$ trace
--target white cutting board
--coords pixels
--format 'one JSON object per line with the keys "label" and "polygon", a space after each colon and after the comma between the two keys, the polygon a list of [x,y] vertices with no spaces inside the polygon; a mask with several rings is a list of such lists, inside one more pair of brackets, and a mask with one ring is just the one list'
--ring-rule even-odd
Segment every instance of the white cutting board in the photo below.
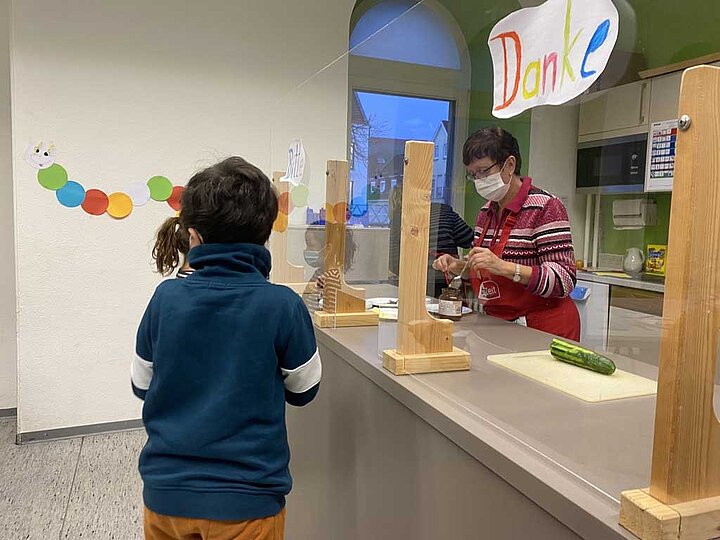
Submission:
{"label": "white cutting board", "polygon": [[604,375],[554,359],[548,350],[531,352],[487,356],[488,361],[577,398],[587,402],[601,402],[657,394],[657,382],[618,369],[613,375]]}

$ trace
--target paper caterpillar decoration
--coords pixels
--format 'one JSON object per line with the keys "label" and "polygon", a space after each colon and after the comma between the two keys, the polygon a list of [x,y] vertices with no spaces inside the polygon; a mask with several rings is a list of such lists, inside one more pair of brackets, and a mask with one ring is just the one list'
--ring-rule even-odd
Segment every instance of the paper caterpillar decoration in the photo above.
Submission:
{"label": "paper caterpillar decoration", "polygon": [[81,207],[86,213],[96,216],[107,214],[116,219],[122,219],[130,215],[134,207],[142,207],[150,201],[165,202],[176,211],[180,211],[180,201],[184,186],[174,186],[169,179],[163,176],[154,176],[146,182],[137,182],[130,184],[124,192],[115,192],[108,195],[100,189],[86,189],[78,182],[70,179],[65,168],[55,162],[56,152],[54,145],[46,145],[41,142],[26,149],[25,161],[37,171],[37,179],[41,186],[55,192],[58,203],[68,208]]}

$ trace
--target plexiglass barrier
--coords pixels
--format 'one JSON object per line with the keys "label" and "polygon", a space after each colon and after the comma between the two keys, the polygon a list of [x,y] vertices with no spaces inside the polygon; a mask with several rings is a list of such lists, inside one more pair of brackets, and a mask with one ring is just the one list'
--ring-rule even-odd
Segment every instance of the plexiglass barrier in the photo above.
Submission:
{"label": "plexiglass barrier", "polygon": [[[481,19],[429,2],[391,2],[355,9],[349,49],[328,54],[328,63],[301,80],[276,107],[272,116],[271,167],[280,193],[281,210],[271,241],[275,282],[287,284],[303,296],[322,330],[354,326],[377,337],[377,346],[353,352],[419,395],[441,400],[479,434],[490,429],[603,500],[617,504],[622,490],[649,485],[652,440],[667,262],[680,81],[684,65],[720,59],[720,44],[711,31],[676,32],[680,6],[668,1],[654,10],[646,2],[618,1],[617,41],[603,73],[586,91],[563,104],[541,106],[503,120],[493,115],[494,75],[489,43],[494,25],[520,7],[516,2],[491,3]],[[520,92],[533,93],[532,64],[519,62]],[[719,21],[720,8],[713,3],[697,3],[702,20]],[[567,67],[555,57],[558,77],[587,73],[589,64]],[[553,65],[550,49],[538,68],[538,91]],[[572,29],[588,52],[592,28]],[[615,373],[602,374],[607,358],[615,364]],[[587,370],[567,362],[584,360]],[[564,9],[580,9],[580,4],[568,2]],[[344,333],[331,333],[332,339],[343,340]],[[575,349],[577,341],[590,353]]]}

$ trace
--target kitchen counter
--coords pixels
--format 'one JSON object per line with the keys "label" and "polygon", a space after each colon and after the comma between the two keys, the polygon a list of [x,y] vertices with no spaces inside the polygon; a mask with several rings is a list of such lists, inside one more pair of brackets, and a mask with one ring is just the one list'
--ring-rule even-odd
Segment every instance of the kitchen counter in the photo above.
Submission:
{"label": "kitchen counter", "polygon": [[[645,397],[594,404],[586,403],[487,362],[487,355],[546,349],[551,338],[547,334],[474,313],[456,325],[455,345],[472,353],[471,371],[396,377],[382,368],[380,351],[394,347],[396,323],[382,323],[379,328],[330,329],[317,331],[325,371],[318,403],[305,410],[289,410],[288,415],[296,490],[289,500],[289,531],[296,527],[309,531],[292,538],[494,538],[585,538],[603,540],[635,538],[618,525],[620,491],[649,485],[655,397]],[[657,368],[643,362],[613,356],[619,368],[656,380]],[[504,488],[522,495],[522,499],[504,500]],[[463,529],[475,521],[479,525],[472,535]],[[306,509],[312,516],[291,516]],[[465,497],[477,498],[466,505]],[[530,528],[523,531],[526,517]],[[553,523],[563,527],[552,531]]]}
{"label": "kitchen counter", "polygon": [[643,274],[638,277],[624,278],[619,277],[601,276],[589,271],[580,270],[577,273],[578,280],[588,281],[643,290],[653,292],[664,293],[665,289],[665,279],[662,277]]}

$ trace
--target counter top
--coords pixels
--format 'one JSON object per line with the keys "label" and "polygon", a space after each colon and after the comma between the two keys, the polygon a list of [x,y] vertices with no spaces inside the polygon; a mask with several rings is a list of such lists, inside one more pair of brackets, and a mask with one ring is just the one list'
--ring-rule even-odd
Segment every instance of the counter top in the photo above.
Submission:
{"label": "counter top", "polygon": [[643,274],[639,277],[623,278],[619,277],[601,276],[589,271],[581,270],[577,272],[577,279],[587,281],[599,283],[604,283],[609,285],[626,287],[660,293],[664,294],[665,288],[665,279],[662,277]]}
{"label": "counter top", "polygon": [[[583,402],[490,363],[486,359],[488,355],[546,349],[551,337],[547,334],[474,313],[456,324],[455,345],[472,353],[472,369],[468,372],[416,375],[396,377],[382,368],[381,351],[395,347],[396,323],[381,323],[380,327],[318,330],[318,340],[448,438],[583,538],[612,539],[634,537],[618,525],[620,492],[649,486],[655,397],[644,397],[593,404]],[[643,362],[612,356],[619,368],[656,380],[657,368]]]}

